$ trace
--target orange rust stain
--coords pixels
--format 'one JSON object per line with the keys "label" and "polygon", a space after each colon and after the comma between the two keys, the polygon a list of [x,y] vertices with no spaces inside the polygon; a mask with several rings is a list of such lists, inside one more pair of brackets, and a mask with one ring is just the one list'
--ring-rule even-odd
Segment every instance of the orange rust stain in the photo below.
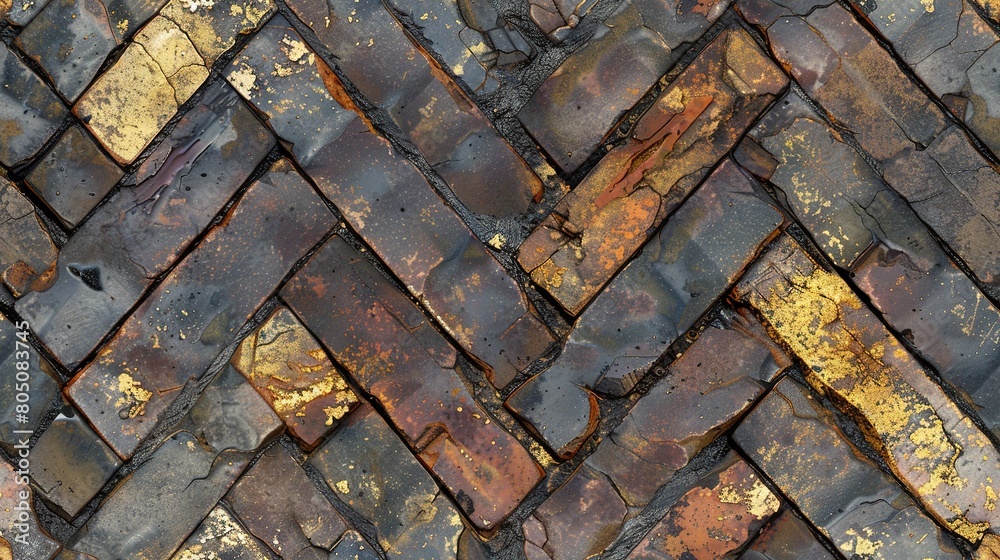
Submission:
{"label": "orange rust stain", "polygon": [[630,194],[642,177],[669,153],[680,138],[690,127],[699,116],[709,107],[713,100],[713,96],[696,96],[690,101],[682,112],[671,117],[650,140],[660,144],[643,159],[641,155],[637,158],[642,160],[623,169],[604,192],[596,199],[595,204],[598,209],[602,208],[609,202],[623,195]]}

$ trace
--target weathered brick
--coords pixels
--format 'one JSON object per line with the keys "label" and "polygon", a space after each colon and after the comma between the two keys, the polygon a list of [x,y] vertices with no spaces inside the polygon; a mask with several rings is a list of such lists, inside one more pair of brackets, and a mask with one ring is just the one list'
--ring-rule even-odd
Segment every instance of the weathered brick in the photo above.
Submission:
{"label": "weathered brick", "polygon": [[760,536],[755,539],[751,547],[740,556],[739,560],[834,560],[837,558],[825,548],[810,531],[808,525],[798,518],[789,510],[785,510],[764,529]]}
{"label": "weathered brick", "polygon": [[647,368],[721,296],[755,255],[759,246],[772,237],[784,218],[754,181],[743,174],[734,163],[727,161],[691,196],[641,252],[579,318],[561,354],[546,371],[529,380],[507,400],[507,406],[529,422],[555,452],[564,458],[572,456],[593,430],[598,419],[597,402],[588,388],[619,395],[631,389]]}
{"label": "weathered brick", "polygon": [[772,101],[787,81],[774,64],[763,55],[745,31],[731,28],[712,41],[660,97],[638,122],[628,140],[611,151],[574,190],[567,194],[520,248],[518,259],[534,281],[556,298],[569,313],[577,315],[707,175],[720,158],[731,149],[756,116]]}
{"label": "weathered brick", "polygon": [[739,549],[755,535],[779,509],[781,502],[768,488],[749,465],[734,455],[730,455],[715,471],[698,482],[672,506],[665,516],[644,538],[627,558],[715,560]]}
{"label": "weathered brick", "polygon": [[232,359],[233,366],[244,375],[284,421],[290,431],[306,449],[312,449],[358,402],[358,398],[346,382],[340,370],[331,361],[319,344],[286,307],[276,308],[264,323],[241,343]]}
{"label": "weathered brick", "polygon": [[966,417],[839,276],[822,269],[789,237],[781,237],[747,273],[735,289],[738,297],[758,310],[780,338],[806,366],[807,380],[856,420],[898,479],[940,523],[971,542],[978,542],[986,532],[995,532],[998,520],[993,475],[1000,466],[1000,455],[986,436]]}
{"label": "weathered brick", "polygon": [[210,512],[247,465],[258,449],[281,428],[282,423],[239,373],[227,366],[208,387],[172,435],[168,436],[136,470],[119,484],[77,534],[67,542],[67,548],[99,558],[127,558],[144,559],[169,558]]}
{"label": "weathered brick", "polygon": [[220,506],[216,506],[170,560],[269,560],[270,556],[234,518],[227,510]]}
{"label": "weathered brick", "polygon": [[0,164],[11,167],[20,163],[33,156],[54,133],[69,111],[55,93],[50,90],[41,79],[19,60],[17,56],[6,46],[0,50],[0,83],[5,84],[0,93]]}
{"label": "weathered brick", "polygon": [[399,24],[379,0],[293,0],[288,4],[296,14],[316,32],[318,38],[337,58],[337,63],[349,79],[372,103],[381,108],[416,146],[464,204],[473,212],[503,216],[523,214],[532,200],[542,196],[542,184],[535,174],[494,128],[479,108],[410,41]]}
{"label": "weathered brick", "polygon": [[962,558],[950,539],[928,518],[899,485],[851,445],[836,426],[831,414],[799,385],[789,378],[781,381],[741,424],[734,434],[734,439],[746,454],[798,508],[806,518],[823,532],[846,557],[860,556],[871,559]]}
{"label": "weathered brick", "polygon": [[39,526],[33,503],[33,492],[28,483],[27,474],[30,469],[30,458],[26,458],[20,467],[15,467],[4,461],[0,461],[0,496],[2,500],[0,510],[0,530],[3,534],[0,538],[0,558],[32,559],[47,560],[54,557],[61,548],[60,543],[54,540]]}
{"label": "weathered brick", "polygon": [[[596,30],[588,43],[571,55],[547,78],[517,115],[526,128],[564,172],[571,172],[581,165],[599,145],[623,112],[631,108],[728,6],[729,0],[709,0],[689,11],[683,2],[664,0],[626,0]],[[533,5],[530,13],[537,18],[543,14]],[[542,28],[551,28],[559,23],[553,21]],[[580,3],[584,11],[589,3]],[[570,22],[573,16],[567,13]]]}
{"label": "weathered brick", "polygon": [[87,220],[61,250],[57,278],[50,289],[27,294],[17,302],[17,311],[30,322],[35,333],[66,367],[75,367],[131,308],[158,275],[166,271],[227,202],[269,150],[275,140],[227,85],[218,82],[206,91],[201,103],[192,108],[179,122],[169,137],[156,148],[137,170],[138,186],[120,189]]}
{"label": "weathered brick", "polygon": [[430,476],[412,456],[408,448],[378,414],[368,404],[362,404],[349,415],[338,432],[311,456],[308,462],[317,469],[341,500],[372,523],[377,531],[379,543],[390,558],[425,560],[455,557],[458,539],[464,529],[459,512],[441,492]]}
{"label": "weathered brick", "polygon": [[[21,330],[22,336],[18,337],[18,330],[15,323],[0,314],[0,380],[3,388],[0,392],[0,411],[3,415],[0,419],[0,445],[9,453],[14,452],[13,446],[23,439],[24,434],[15,434],[15,430],[35,431],[39,426],[48,409],[59,394],[61,383],[58,375],[52,367],[28,342],[28,329]],[[24,422],[19,421],[18,404],[27,404],[29,410],[24,415]],[[28,372],[27,388],[16,378],[19,371]],[[29,400],[25,403],[19,403],[16,396],[21,393],[27,394]],[[19,361],[23,364],[21,368],[17,368]],[[18,390],[28,388],[27,392]]]}
{"label": "weathered brick", "polygon": [[41,159],[39,163],[26,178],[28,185],[59,217],[67,227],[75,227],[104,197],[123,175],[122,170],[104,155],[86,133],[75,127],[71,127],[63,135],[55,146]]}
{"label": "weathered brick", "polygon": [[200,378],[225,346],[232,342],[236,331],[275,288],[289,270],[333,225],[333,216],[313,189],[294,171],[287,160],[278,161],[265,176],[256,181],[224,220],[169,274],[128,319],[110,343],[68,385],[67,393],[120,456],[128,458],[142,439],[151,432],[163,412],[189,379]]}
{"label": "weathered brick", "polygon": [[[519,371],[550,348],[554,338],[536,316],[519,286],[407,159],[393,150],[387,141],[374,134],[346,100],[348,96],[329,68],[311,52],[295,50],[302,64],[285,76],[265,72],[268,64],[287,59],[281,52],[307,48],[295,31],[277,19],[268,25],[236,60],[228,79],[238,88],[253,82],[241,92],[267,114],[280,136],[293,142],[293,149],[309,175],[413,294],[422,300],[449,333],[487,367],[487,374],[498,387],[508,384]],[[288,92],[296,92],[295,110],[273,109]],[[316,119],[322,119],[324,134],[315,132]],[[298,119],[314,113],[316,117]]]}
{"label": "weathered brick", "polygon": [[303,560],[325,560],[348,527],[340,515],[283,447],[277,444],[270,447],[256,463],[238,480],[225,497],[233,512],[253,535],[265,543],[281,558]]}
{"label": "weathered brick", "polygon": [[0,246],[0,278],[16,297],[30,290],[41,290],[51,285],[57,273],[55,269],[58,251],[37,212],[28,199],[21,194],[13,183],[0,175],[0,239],[5,240]]}
{"label": "weathered brick", "polygon": [[475,400],[456,369],[456,351],[427,321],[419,309],[341,238],[332,238],[282,290],[282,297],[365,391],[379,400],[425,465],[441,479],[470,519],[483,530],[493,528],[509,514],[541,478],[542,470],[523,446],[495,422]]}

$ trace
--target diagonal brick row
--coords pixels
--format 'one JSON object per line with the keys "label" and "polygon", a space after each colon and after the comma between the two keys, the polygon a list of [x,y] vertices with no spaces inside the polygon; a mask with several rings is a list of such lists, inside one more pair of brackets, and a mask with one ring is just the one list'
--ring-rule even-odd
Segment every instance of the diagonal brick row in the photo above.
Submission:
{"label": "diagonal brick row", "polygon": [[1000,311],[996,280],[998,7],[992,0],[819,3],[760,0],[729,2],[507,0],[0,0],[0,368],[0,456],[0,559],[462,559],[887,559],[1000,557],[997,505]]}

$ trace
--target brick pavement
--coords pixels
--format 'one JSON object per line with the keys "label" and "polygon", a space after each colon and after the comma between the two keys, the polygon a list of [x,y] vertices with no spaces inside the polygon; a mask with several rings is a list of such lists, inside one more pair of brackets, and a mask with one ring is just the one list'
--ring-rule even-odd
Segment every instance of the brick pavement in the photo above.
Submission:
{"label": "brick pavement", "polygon": [[464,560],[711,559],[1000,559],[1000,42],[1000,4],[992,0],[677,0],[0,0],[0,456],[0,560],[460,559]]}

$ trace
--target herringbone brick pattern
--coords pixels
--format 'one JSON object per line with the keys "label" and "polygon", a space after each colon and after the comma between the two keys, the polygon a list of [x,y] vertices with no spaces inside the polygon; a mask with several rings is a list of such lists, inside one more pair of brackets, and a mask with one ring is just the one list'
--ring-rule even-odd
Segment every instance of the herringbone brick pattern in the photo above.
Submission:
{"label": "herringbone brick pattern", "polygon": [[989,0],[220,0],[0,0],[0,412],[0,560],[501,559],[1000,559],[1000,3]]}

